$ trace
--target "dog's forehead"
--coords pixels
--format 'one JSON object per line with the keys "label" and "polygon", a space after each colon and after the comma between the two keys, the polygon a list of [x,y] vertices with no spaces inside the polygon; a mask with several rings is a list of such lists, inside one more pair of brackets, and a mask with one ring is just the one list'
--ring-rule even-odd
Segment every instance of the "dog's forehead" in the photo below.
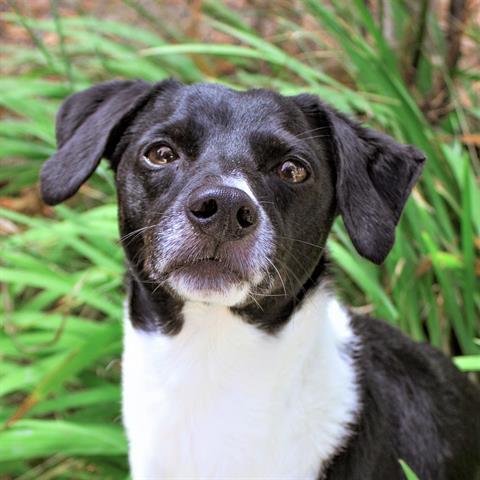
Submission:
{"label": "dog's forehead", "polygon": [[289,128],[292,117],[299,116],[292,101],[280,94],[264,89],[258,89],[243,91],[236,91],[220,85],[208,84],[197,84],[190,86],[183,86],[175,94],[167,97],[159,96],[154,105],[161,111],[167,104],[171,113],[169,120],[173,121],[194,123],[208,129],[219,129],[254,131],[267,125],[271,128]]}

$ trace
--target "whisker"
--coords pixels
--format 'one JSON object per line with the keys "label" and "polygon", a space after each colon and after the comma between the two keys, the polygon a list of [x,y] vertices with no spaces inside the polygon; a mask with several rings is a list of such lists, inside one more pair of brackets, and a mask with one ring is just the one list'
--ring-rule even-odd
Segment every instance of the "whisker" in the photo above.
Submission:
{"label": "whisker", "polygon": [[328,129],[331,127],[327,125],[328,126],[316,127],[318,128],[309,129],[299,133],[300,134],[294,135],[298,138],[303,138],[300,136],[317,131]]}
{"label": "whisker", "polygon": [[270,263],[277,273],[282,284],[285,296],[287,296],[287,293],[284,281],[280,274],[279,270],[277,268],[271,260],[267,257],[264,258]]}
{"label": "whisker", "polygon": [[302,140],[312,140],[318,138],[328,138],[332,136],[330,135],[315,135],[313,136],[302,138]]}
{"label": "whisker", "polygon": [[129,233],[121,237],[120,237],[119,241],[122,242],[127,239],[133,236],[135,236],[146,230],[150,229],[151,228],[157,227],[159,224],[153,224],[155,225],[151,225],[144,227],[140,228]]}
{"label": "whisker", "polygon": [[320,249],[322,251],[323,251],[325,247],[302,240],[291,237],[277,235],[278,238],[280,238],[298,242],[304,244]]}
{"label": "whisker", "polygon": [[155,294],[158,289],[162,287],[161,286],[166,282],[164,281],[160,281],[157,286],[156,286],[152,292],[152,295]]}
{"label": "whisker", "polygon": [[[304,290],[302,281],[294,272],[290,267],[283,262],[279,260],[276,261],[278,261],[282,264],[283,268],[285,268],[289,273],[295,277],[296,282],[301,289]],[[292,283],[292,293],[294,297],[297,294],[295,286],[296,287],[295,283]],[[307,273],[305,269],[303,268],[302,268],[305,274]],[[294,258],[293,255],[292,258]],[[302,266],[301,263],[300,266]],[[286,252],[289,253],[291,252]]]}
{"label": "whisker", "polygon": [[283,294],[265,294],[254,292],[251,293],[251,294],[256,296],[265,297],[285,297],[285,295]]}
{"label": "whisker", "polygon": [[252,299],[260,309],[261,310],[263,311],[264,310],[260,304],[253,295],[252,293],[248,293],[248,297]]}

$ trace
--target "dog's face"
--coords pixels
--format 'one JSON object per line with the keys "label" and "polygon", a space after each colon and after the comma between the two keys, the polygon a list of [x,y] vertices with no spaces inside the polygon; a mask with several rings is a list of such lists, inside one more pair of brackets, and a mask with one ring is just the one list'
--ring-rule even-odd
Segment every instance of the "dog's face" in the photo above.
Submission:
{"label": "dog's face", "polygon": [[153,293],[157,288],[179,298],[222,303],[240,308],[263,303],[276,296],[292,297],[306,284],[321,260],[326,239],[336,213],[341,213],[349,233],[359,253],[378,263],[384,259],[393,244],[395,227],[406,199],[421,169],[424,157],[412,147],[400,145],[384,135],[358,126],[311,96],[285,97],[266,90],[239,92],[216,85],[185,86],[171,80],[153,86],[142,82],[110,82],[72,96],[63,106],[57,118],[57,138],[60,151],[46,163],[42,175],[42,191],[46,202],[54,204],[71,196],[94,170],[102,156],[109,158],[116,173],[122,240],[132,274]]}
{"label": "dog's face", "polygon": [[[237,92],[215,85],[201,85],[188,87],[178,87],[160,96],[141,112],[124,133],[130,140],[119,160],[117,175],[122,234],[130,258],[138,257],[137,266],[151,282],[162,283],[183,298],[216,301],[236,306],[261,295],[280,294],[304,283],[318,259],[334,214],[334,195],[332,167],[324,144],[315,140],[321,136],[322,129],[311,132],[304,116],[291,100],[268,91]],[[141,241],[133,245],[134,232],[139,232]]]}

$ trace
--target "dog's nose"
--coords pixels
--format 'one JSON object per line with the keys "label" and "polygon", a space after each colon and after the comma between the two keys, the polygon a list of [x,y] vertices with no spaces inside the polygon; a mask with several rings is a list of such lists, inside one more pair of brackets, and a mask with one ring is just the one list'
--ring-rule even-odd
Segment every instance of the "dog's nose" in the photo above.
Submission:
{"label": "dog's nose", "polygon": [[191,222],[198,227],[205,233],[224,241],[229,240],[237,240],[242,238],[254,231],[258,222],[258,210],[256,205],[247,193],[237,188],[220,186],[221,187],[203,187],[191,193],[186,203],[186,213]]}

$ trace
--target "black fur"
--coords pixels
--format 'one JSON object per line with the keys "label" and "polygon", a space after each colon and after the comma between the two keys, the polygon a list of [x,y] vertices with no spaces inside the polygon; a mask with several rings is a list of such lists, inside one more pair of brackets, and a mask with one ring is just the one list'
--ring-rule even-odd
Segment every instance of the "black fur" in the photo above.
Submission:
{"label": "black fur", "polygon": [[480,392],[444,355],[429,345],[412,342],[397,329],[377,320],[366,317],[353,317],[353,327],[360,339],[360,347],[356,363],[361,380],[363,409],[357,423],[354,427],[354,433],[343,450],[332,461],[323,478],[330,480],[390,480],[405,479],[397,459],[403,459],[416,473],[420,480],[480,480]]}
{"label": "black fur", "polygon": [[347,230],[355,247],[361,255],[378,264],[382,263],[393,246],[395,238],[395,229],[408,196],[420,173],[425,157],[422,152],[409,145],[400,145],[389,137],[379,132],[364,128],[340,113],[327,106],[311,95],[299,95],[296,101],[311,123],[319,128],[328,125],[328,131],[322,130],[322,134],[329,133],[332,156],[335,160],[337,203]]}
{"label": "black fur", "polygon": [[[171,228],[185,216],[184,206],[189,193],[201,186],[221,183],[222,176],[241,171],[259,200],[275,231],[275,249],[266,279],[258,288],[264,294],[232,308],[248,322],[272,334],[279,331],[312,287],[328,279],[324,246],[336,214],[340,213],[358,253],[376,263],[382,263],[394,243],[395,227],[424,162],[424,155],[413,147],[399,144],[385,135],[360,126],[315,97],[304,95],[288,98],[266,90],[238,92],[216,85],[186,86],[171,80],[152,85],[142,82],[108,82],[72,96],[63,105],[57,117],[58,151],[45,165],[40,179],[44,201],[54,205],[72,196],[93,172],[102,157],[108,158],[115,172],[118,193],[120,230],[127,260],[130,314],[136,328],[173,335],[182,330],[182,299],[165,283],[165,271],[159,271],[157,257],[165,245],[159,244],[159,224],[166,222]],[[352,324],[362,342],[355,362],[361,379],[363,407],[351,437],[321,476],[327,479],[404,479],[397,459],[402,458],[425,480],[473,480],[480,465],[480,395],[443,355],[427,345],[417,345],[387,325],[371,319],[355,318]],[[225,245],[203,235],[186,238],[182,261],[203,258],[217,261],[217,254],[226,262],[224,270],[248,279],[251,244],[248,236]],[[297,186],[284,183],[275,172],[279,162],[291,158],[302,159],[311,176]],[[179,160],[156,169],[141,159],[147,150],[161,140],[178,151]]]}

